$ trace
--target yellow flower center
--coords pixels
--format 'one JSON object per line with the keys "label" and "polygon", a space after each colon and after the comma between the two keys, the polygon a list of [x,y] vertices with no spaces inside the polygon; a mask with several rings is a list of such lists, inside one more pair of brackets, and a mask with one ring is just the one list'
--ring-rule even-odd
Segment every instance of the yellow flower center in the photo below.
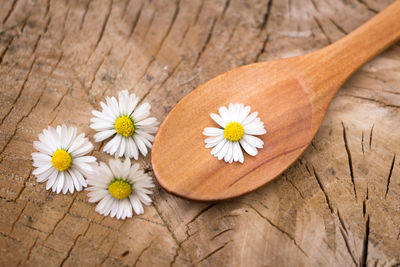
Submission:
{"label": "yellow flower center", "polygon": [[135,128],[134,123],[130,117],[126,115],[121,115],[115,122],[115,129],[117,133],[126,137],[130,137],[135,132]]}
{"label": "yellow flower center", "polygon": [[59,171],[64,171],[68,169],[71,166],[72,162],[72,158],[70,154],[65,150],[61,149],[58,149],[53,153],[51,161],[53,166]]}
{"label": "yellow flower center", "polygon": [[132,185],[126,181],[124,180],[119,179],[115,179],[109,184],[108,189],[109,193],[114,197],[118,199],[124,199],[128,197],[132,192]]}
{"label": "yellow flower center", "polygon": [[244,133],[244,129],[242,125],[240,123],[236,122],[231,122],[225,127],[224,132],[224,137],[230,141],[237,141],[241,139],[243,137]]}

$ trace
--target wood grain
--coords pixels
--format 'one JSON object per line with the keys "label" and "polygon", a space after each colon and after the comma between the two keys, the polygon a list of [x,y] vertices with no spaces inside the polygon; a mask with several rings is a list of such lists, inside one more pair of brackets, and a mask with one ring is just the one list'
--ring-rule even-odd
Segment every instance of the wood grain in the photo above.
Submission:
{"label": "wood grain", "polygon": [[[30,154],[33,150],[32,143],[43,128],[66,122],[93,136],[89,127],[90,113],[106,95],[115,95],[118,90],[128,88],[152,104],[154,116],[162,121],[176,103],[195,88],[214,77],[231,69],[255,62],[301,55],[324,47],[343,37],[394,1],[390,0],[253,1],[167,1],[105,0],[77,1],[45,0],[41,1],[3,0],[0,12],[0,266],[101,266],[356,266],[393,266],[400,262],[399,211],[400,179],[399,175],[400,113],[400,48],[397,44],[363,67],[338,91],[312,144],[293,166],[268,185],[238,199],[212,204],[187,201],[167,193],[158,186],[155,190],[153,206],[145,207],[145,215],[122,221],[99,215],[87,201],[86,192],[58,196],[50,192],[31,175],[32,165]],[[110,158],[100,152],[102,144],[96,144],[94,155],[104,162]],[[151,174],[150,157],[139,161]]]}
{"label": "wood grain", "polygon": [[[400,1],[396,1],[369,21],[341,40],[323,49],[301,56],[252,64],[235,69],[220,75],[195,89],[177,104],[162,123],[154,141],[152,153],[152,166],[157,180],[164,189],[179,196],[194,200],[205,201],[217,201],[236,197],[252,191],[264,185],[277,177],[293,163],[310,144],[321,124],[329,104],[340,87],[359,67],[391,45],[400,38]],[[218,113],[218,108],[231,103],[240,103],[251,106],[265,125],[268,134],[258,137],[264,142],[264,146],[254,158],[244,153],[245,163],[236,162],[229,164],[210,155],[210,149],[205,148],[203,132],[203,128],[219,126],[208,116],[212,112]]]}

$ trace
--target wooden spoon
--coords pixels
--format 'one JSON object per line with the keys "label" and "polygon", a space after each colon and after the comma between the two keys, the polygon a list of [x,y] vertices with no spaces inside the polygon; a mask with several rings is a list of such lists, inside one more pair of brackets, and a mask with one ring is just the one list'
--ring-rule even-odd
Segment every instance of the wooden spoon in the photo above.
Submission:
{"label": "wooden spoon", "polygon": [[[222,74],[200,86],[182,99],[167,116],[156,135],[152,151],[152,166],[157,180],[164,189],[176,195],[190,199],[204,201],[222,200],[239,196],[256,189],[277,177],[291,165],[305,150],[311,142],[321,124],[329,104],[337,91],[348,78],[362,65],[397,41],[400,36],[400,0],[398,0],[346,37],[327,47],[309,54],[292,58],[270,61],[243,66]],[[211,149],[205,148],[203,129],[210,126],[218,127],[209,114],[218,112],[218,108],[236,102],[251,106],[252,111],[258,111],[259,116],[264,123],[267,134],[261,136],[264,146],[255,157],[245,154],[245,160],[243,164],[235,162],[230,164],[216,158],[210,154]]]}

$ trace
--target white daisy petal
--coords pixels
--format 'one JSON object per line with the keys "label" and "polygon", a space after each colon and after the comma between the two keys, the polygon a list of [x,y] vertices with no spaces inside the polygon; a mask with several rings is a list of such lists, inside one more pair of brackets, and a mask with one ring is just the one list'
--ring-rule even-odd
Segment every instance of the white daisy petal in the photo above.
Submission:
{"label": "white daisy petal", "polygon": [[47,184],[52,184],[49,187],[50,189],[57,177],[59,172],[55,169],[52,169],[50,174],[47,176],[43,176],[40,180],[38,177],[37,181],[40,183],[43,182],[47,180],[48,181]]}
{"label": "white daisy petal", "polygon": [[77,135],[77,129],[74,127],[69,127],[62,125],[55,128],[49,126],[39,136],[40,141],[35,141],[34,146],[39,152],[32,153],[33,165],[35,168],[32,173],[36,178],[39,183],[47,181],[46,186],[46,190],[50,189],[54,192],[67,194],[65,193],[69,192],[73,194],[74,190],[80,191],[82,186],[86,186],[86,182],[83,176],[92,170],[92,165],[96,164],[96,157],[85,155],[92,150],[93,146],[83,134]]}
{"label": "white daisy petal", "polygon": [[227,108],[223,106],[224,107],[220,107],[219,110],[220,115],[224,122],[224,125],[221,127],[226,127],[224,126],[230,122],[230,121],[228,113],[228,109]]}
{"label": "white daisy petal", "polygon": [[252,122],[253,121],[257,119],[258,112],[254,112],[252,113],[243,120],[241,124],[243,126],[247,125],[247,124]]}
{"label": "white daisy petal", "polygon": [[141,138],[139,138],[136,134],[133,138],[139,150],[143,156],[146,156],[147,154],[147,149],[144,143]]}
{"label": "white daisy petal", "polygon": [[224,158],[227,152],[230,145],[230,141],[226,140],[224,140],[225,142],[223,146],[220,151],[216,154],[214,155],[217,156],[218,160],[220,160]]}
{"label": "white daisy petal", "polygon": [[143,207],[140,201],[137,196],[133,195],[135,196],[130,197],[130,201],[134,210],[137,215],[143,214],[144,212]]}
{"label": "white daisy petal", "polygon": [[251,129],[245,129],[245,134],[252,135],[262,135],[266,133],[266,130],[262,128],[255,128]]}
{"label": "white daisy petal", "polygon": [[218,136],[210,137],[209,137],[205,139],[205,143],[209,144],[210,143],[216,143],[220,142],[225,139],[223,135]]}
{"label": "white daisy petal", "polygon": [[226,125],[225,121],[217,114],[213,113],[210,113],[211,118],[218,124],[222,127],[225,127]]}
{"label": "white daisy petal", "polygon": [[138,135],[146,139],[151,142],[154,141],[154,136],[150,134],[147,133],[147,132],[140,130],[138,130],[136,131],[137,135]]}
{"label": "white daisy petal", "polygon": [[212,148],[211,153],[220,160],[224,159],[224,161],[228,163],[237,162],[244,163],[244,157],[242,149],[246,151],[249,155],[254,156],[258,154],[257,149],[263,148],[264,142],[259,138],[253,135],[262,135],[266,133],[263,122],[259,119],[257,111],[250,114],[251,108],[240,103],[229,103],[228,108],[223,106],[218,109],[219,113],[220,114],[210,113],[212,119],[224,129],[213,127],[205,127],[202,134],[208,137],[204,140],[206,148]]}
{"label": "white daisy petal", "polygon": [[[91,175],[89,175],[88,180],[89,187],[86,189],[90,192],[88,194],[89,202],[93,203],[98,202],[96,209],[97,212],[105,216],[109,215],[118,219],[124,219],[132,217],[133,211],[137,214],[143,214],[144,211],[142,203],[148,206],[152,201],[148,195],[153,193],[146,188],[154,187],[152,178],[139,169],[139,164],[136,163],[132,165],[130,159],[126,159],[123,162],[118,159],[113,159],[109,161],[109,168],[105,163],[101,162],[95,169]],[[112,177],[105,187],[103,186],[104,180],[104,171],[106,172],[105,176],[107,177],[111,173]]]}
{"label": "white daisy petal", "polygon": [[215,146],[212,150],[211,153],[213,155],[217,155],[218,152],[222,149],[226,142],[229,142],[225,139],[224,139],[216,145]]}
{"label": "white daisy petal", "polygon": [[251,145],[257,148],[263,148],[264,142],[259,138],[251,135],[245,134],[243,137],[244,140]]}
{"label": "white daisy petal", "polygon": [[137,125],[142,126],[148,125],[152,125],[157,122],[157,119],[153,117],[149,117],[151,118],[147,118],[142,120],[138,122],[137,121]]}
{"label": "white daisy petal", "polygon": [[49,179],[47,183],[46,184],[46,190],[48,190],[53,187],[53,186],[57,180],[60,173],[56,170],[55,170],[52,175],[49,176]]}
{"label": "white daisy petal", "polygon": [[53,168],[52,164],[51,163],[51,159],[49,163],[43,164],[39,167],[34,170],[33,170],[32,174],[35,175],[39,175],[45,172],[51,168]]}
{"label": "white daisy petal", "polygon": [[146,102],[142,104],[132,113],[132,117],[138,122],[144,119],[149,116],[150,113],[149,112],[151,108],[150,104]]}
{"label": "white daisy petal", "polygon": [[33,144],[34,148],[41,152],[45,154],[52,155],[52,154],[54,151],[54,150],[47,146],[43,143],[39,141],[34,141]]}
{"label": "white daisy petal", "polygon": [[128,107],[129,95],[128,90],[125,90],[118,92],[118,100],[119,110],[120,110],[122,114],[128,114]]}
{"label": "white daisy petal", "polygon": [[224,131],[224,130],[220,128],[210,127],[205,127],[203,131],[203,135],[210,136],[216,136],[223,135]]}
{"label": "white daisy petal", "polygon": [[64,185],[64,172],[60,172],[60,173],[58,177],[56,182],[57,184],[56,191],[57,189],[57,194],[60,193]]}
{"label": "white daisy petal", "polygon": [[136,94],[132,94],[129,96],[128,107],[128,114],[132,114],[136,106],[139,101],[139,98],[134,95]]}
{"label": "white daisy petal", "polygon": [[229,144],[227,153],[225,155],[224,160],[227,162],[231,162],[231,161],[233,158],[233,146],[234,142],[228,142]]}
{"label": "white daisy petal", "polygon": [[249,155],[254,156],[258,154],[257,149],[253,146],[249,144],[243,139],[239,141],[241,146],[242,146],[242,147]]}
{"label": "white daisy petal", "polygon": [[239,161],[241,151],[240,146],[238,142],[233,142],[233,160],[235,161]]}
{"label": "white daisy petal", "polygon": [[138,149],[136,144],[132,138],[129,138],[128,140],[128,144],[130,147],[130,149],[132,153],[132,157],[136,160],[138,159],[139,153]]}
{"label": "white daisy petal", "polygon": [[249,114],[251,109],[250,106],[247,106],[242,109],[240,114],[237,120],[240,123],[244,122],[243,121],[248,115]]}

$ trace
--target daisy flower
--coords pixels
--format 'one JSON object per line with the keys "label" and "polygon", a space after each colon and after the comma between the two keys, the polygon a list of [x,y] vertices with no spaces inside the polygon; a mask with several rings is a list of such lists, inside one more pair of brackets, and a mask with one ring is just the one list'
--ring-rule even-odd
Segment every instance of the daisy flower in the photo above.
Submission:
{"label": "daisy flower", "polygon": [[111,137],[113,138],[104,146],[103,151],[115,156],[120,157],[124,156],[128,158],[133,158],[137,160],[139,156],[139,152],[146,157],[149,148],[153,147],[151,143],[154,139],[153,135],[157,130],[158,120],[153,117],[149,117],[151,107],[149,103],[144,103],[137,108],[136,107],[140,99],[133,93],[129,95],[128,90],[118,92],[118,100],[114,97],[106,97],[106,103],[102,102],[100,103],[103,110],[101,112],[96,110],[91,112],[95,117],[91,119],[91,128],[98,132],[94,136],[96,142],[100,142]]}
{"label": "daisy flower", "polygon": [[253,136],[256,135],[262,135],[266,133],[263,122],[257,117],[258,113],[254,112],[249,115],[251,108],[242,104],[236,103],[234,104],[230,103],[228,109],[224,106],[219,108],[219,115],[214,113],[210,114],[211,118],[222,128],[208,127],[204,128],[203,134],[209,137],[205,139],[206,148],[213,148],[210,153],[220,160],[224,159],[227,163],[238,162],[244,163],[244,158],[241,147],[250,155],[254,157],[258,153],[257,148],[262,148],[264,143],[260,138]]}
{"label": "daisy flower", "polygon": [[136,214],[144,214],[142,203],[149,206],[152,201],[148,194],[153,194],[148,188],[154,187],[151,177],[144,173],[143,170],[139,170],[139,164],[137,163],[131,166],[130,159],[127,159],[123,162],[118,159],[113,159],[109,161],[109,167],[102,161],[93,174],[89,176],[87,181],[89,185],[88,189],[89,203],[99,202],[96,207],[96,211],[101,214],[107,216],[115,217],[119,219],[123,219],[132,217],[132,207]]}
{"label": "daisy flower", "polygon": [[80,192],[83,187],[87,186],[84,176],[87,176],[93,169],[93,165],[96,161],[96,157],[86,155],[93,150],[93,145],[82,133],[77,136],[77,129],[74,127],[67,127],[63,125],[55,128],[49,126],[48,129],[44,129],[42,133],[38,135],[40,141],[34,141],[33,145],[35,149],[39,151],[31,154],[33,161],[33,166],[37,168],[32,172],[36,177],[38,182],[43,182],[47,181],[46,190],[52,189],[53,192],[73,193],[75,189]]}

